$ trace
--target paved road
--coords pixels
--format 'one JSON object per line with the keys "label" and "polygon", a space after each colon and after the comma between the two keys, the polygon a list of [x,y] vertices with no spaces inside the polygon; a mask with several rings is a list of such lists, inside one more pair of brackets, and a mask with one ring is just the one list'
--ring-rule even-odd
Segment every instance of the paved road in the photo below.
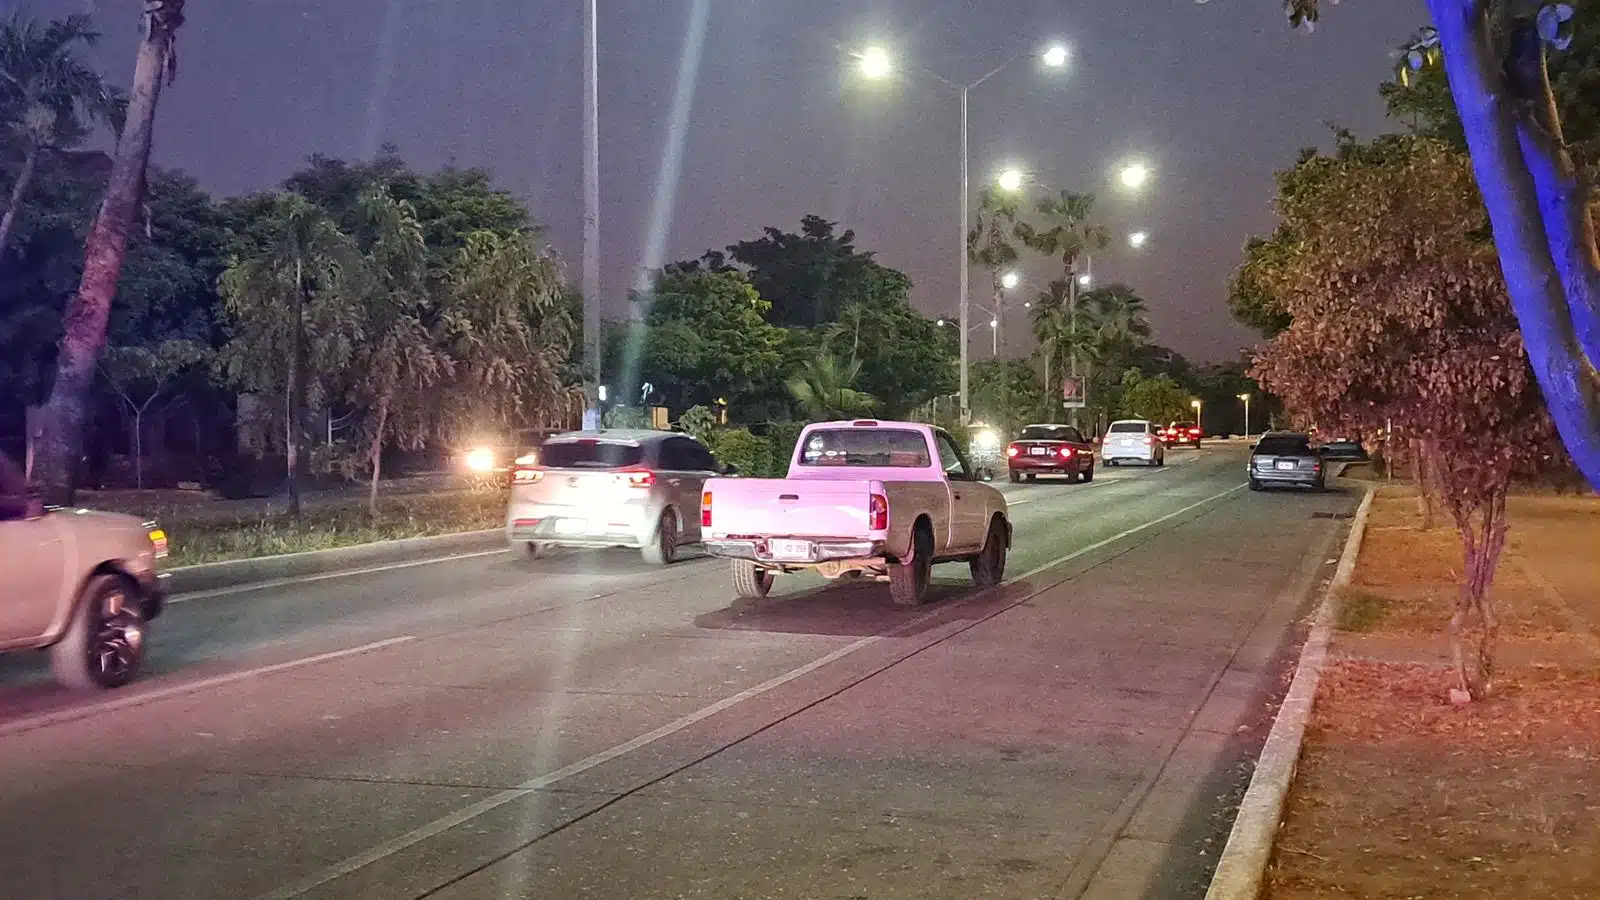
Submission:
{"label": "paved road", "polygon": [[391,571],[189,598],[160,621],[150,676],[126,692],[85,698],[53,690],[34,661],[0,660],[0,867],[7,897],[246,898],[1006,898],[1199,896],[1295,641],[1291,626],[1330,559],[1352,496],[1243,492],[1239,449],[1174,454],[1165,470],[1105,470],[1093,485],[1007,485],[1018,539],[1005,586],[977,593],[960,565],[938,569],[937,602],[921,610],[896,609],[879,586],[839,588],[795,576],[765,602],[734,603],[723,565],[706,559],[650,571],[631,554],[572,553],[534,562],[509,552]]}

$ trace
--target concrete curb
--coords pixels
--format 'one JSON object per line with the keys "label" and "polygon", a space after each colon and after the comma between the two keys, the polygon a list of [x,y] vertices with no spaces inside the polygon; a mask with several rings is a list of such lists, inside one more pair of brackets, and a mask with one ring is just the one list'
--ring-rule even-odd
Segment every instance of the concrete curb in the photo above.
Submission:
{"label": "concrete curb", "polygon": [[1286,799],[1297,766],[1305,730],[1312,709],[1333,628],[1338,590],[1350,582],[1361,546],[1375,491],[1369,486],[1357,510],[1335,574],[1316,613],[1292,681],[1263,748],[1206,895],[1206,900],[1256,900],[1260,895]]}
{"label": "concrete curb", "polygon": [[442,559],[461,554],[481,552],[507,546],[504,529],[497,529],[360,544],[336,549],[302,552],[181,567],[170,570],[165,586],[169,594],[177,595],[217,590],[270,581],[334,573],[349,570],[429,559]]}

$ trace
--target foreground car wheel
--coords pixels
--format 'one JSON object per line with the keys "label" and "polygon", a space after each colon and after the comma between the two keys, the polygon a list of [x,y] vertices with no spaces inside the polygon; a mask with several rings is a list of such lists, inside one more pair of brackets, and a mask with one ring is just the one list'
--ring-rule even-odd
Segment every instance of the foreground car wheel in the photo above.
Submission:
{"label": "foreground car wheel", "polygon": [[975,585],[981,588],[992,587],[1002,582],[1007,558],[1006,533],[1003,524],[997,520],[991,523],[984,546],[980,554],[969,561],[972,579]]}
{"label": "foreground car wheel", "polygon": [[734,560],[731,567],[735,592],[740,599],[760,599],[768,595],[775,581],[775,573],[758,567],[752,562],[744,560]]}
{"label": "foreground car wheel", "polygon": [[59,683],[73,689],[117,688],[127,684],[134,678],[143,660],[145,647],[145,625],[138,598],[126,579],[111,574],[93,577],[86,585],[66,634],[51,650],[52,669]]}
{"label": "foreground car wheel", "polygon": [[668,565],[676,560],[679,536],[676,515],[669,509],[663,512],[657,526],[652,542],[643,547],[641,551],[645,561],[652,565]]}
{"label": "foreground car wheel", "polygon": [[527,557],[531,559],[538,559],[549,555],[550,545],[538,542],[527,542],[525,546]]}
{"label": "foreground car wheel", "polygon": [[919,527],[913,534],[913,549],[911,559],[889,565],[890,591],[893,602],[901,606],[918,606],[924,603],[931,578],[933,543],[931,533],[925,528]]}

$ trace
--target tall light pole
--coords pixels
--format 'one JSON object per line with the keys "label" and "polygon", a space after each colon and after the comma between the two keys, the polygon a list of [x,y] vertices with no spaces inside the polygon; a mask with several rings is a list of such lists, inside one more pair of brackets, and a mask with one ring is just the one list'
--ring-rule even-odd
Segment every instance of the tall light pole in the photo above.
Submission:
{"label": "tall light pole", "polygon": [[1237,396],[1243,401],[1244,415],[1244,437],[1248,441],[1250,434],[1250,407],[1251,395],[1248,393],[1243,393]]}
{"label": "tall light pole", "polygon": [[582,259],[583,328],[586,354],[589,361],[585,375],[586,406],[583,424],[584,429],[597,429],[601,424],[599,389],[602,361],[600,299],[599,160],[598,41],[597,0],[586,0],[584,7],[584,105],[585,109],[583,178],[584,208]]}
{"label": "tall light pole", "polygon": [[[957,83],[925,69],[921,71],[958,93],[960,109],[960,179],[959,228],[957,234],[959,294],[960,358],[959,391],[961,419],[963,423],[970,421],[970,386],[968,333],[970,326],[969,263],[967,238],[970,216],[970,156],[969,93],[1007,69],[1025,54],[1019,53],[974,81],[966,83]],[[876,80],[885,78],[893,72],[892,58],[882,47],[868,47],[858,55],[860,73],[865,77]],[[1039,60],[1049,68],[1065,68],[1069,59],[1069,52],[1064,45],[1053,44],[1040,54]]]}
{"label": "tall light pole", "polygon": [[1195,422],[1196,428],[1201,429],[1203,435],[1203,424],[1201,420],[1202,412],[1202,401],[1198,399],[1193,399],[1190,404],[1195,413]]}

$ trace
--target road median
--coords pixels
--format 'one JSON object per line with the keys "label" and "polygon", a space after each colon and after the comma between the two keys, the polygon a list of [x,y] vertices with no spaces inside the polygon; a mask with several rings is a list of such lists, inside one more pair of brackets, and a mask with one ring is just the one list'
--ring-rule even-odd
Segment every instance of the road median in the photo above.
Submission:
{"label": "road median", "polygon": [[504,529],[496,528],[448,534],[372,542],[323,550],[306,551],[185,566],[170,570],[166,588],[173,595],[200,593],[280,580],[359,571],[371,568],[415,562],[444,559],[496,550],[506,547]]}

